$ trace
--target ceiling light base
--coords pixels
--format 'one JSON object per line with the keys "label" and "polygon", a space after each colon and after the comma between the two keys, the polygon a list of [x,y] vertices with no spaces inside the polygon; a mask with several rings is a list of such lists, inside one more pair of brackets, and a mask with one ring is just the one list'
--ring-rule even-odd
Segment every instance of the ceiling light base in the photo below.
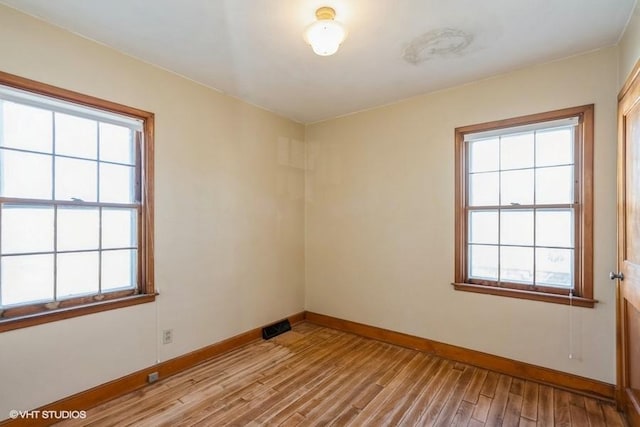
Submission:
{"label": "ceiling light base", "polygon": [[316,16],[318,20],[332,20],[334,19],[336,14],[334,9],[330,7],[320,7],[320,8],[316,10]]}

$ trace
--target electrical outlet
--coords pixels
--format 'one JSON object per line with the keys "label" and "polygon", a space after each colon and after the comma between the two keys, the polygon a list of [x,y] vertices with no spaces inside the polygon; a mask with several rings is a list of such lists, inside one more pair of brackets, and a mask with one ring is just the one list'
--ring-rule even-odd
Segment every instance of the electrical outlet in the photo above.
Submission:
{"label": "electrical outlet", "polygon": [[168,344],[172,343],[173,339],[173,330],[171,329],[166,329],[168,330],[163,330],[162,339],[163,344]]}
{"label": "electrical outlet", "polygon": [[153,383],[157,381],[158,381],[159,377],[159,373],[157,372],[153,372],[149,374],[148,375],[148,383]]}

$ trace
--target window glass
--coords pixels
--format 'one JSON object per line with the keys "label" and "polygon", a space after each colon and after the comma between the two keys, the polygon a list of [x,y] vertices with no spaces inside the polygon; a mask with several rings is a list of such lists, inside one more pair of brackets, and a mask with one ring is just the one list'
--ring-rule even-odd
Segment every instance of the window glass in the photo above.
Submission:
{"label": "window glass", "polygon": [[53,127],[52,122],[52,112],[47,110],[19,104],[13,102],[0,100],[0,111],[2,111],[0,139],[0,146],[5,147],[45,153],[52,153],[52,131]]}
{"label": "window glass", "polygon": [[63,155],[93,159],[97,159],[97,123],[96,121],[59,113],[55,113],[55,151],[57,155]]}
{"label": "window glass", "polygon": [[129,129],[125,127],[104,123],[99,123],[100,141],[100,161],[106,161],[120,163],[131,165],[135,164],[134,157],[133,132]]}
{"label": "window glass", "polygon": [[0,149],[0,197],[32,199],[51,199],[52,195],[52,157],[49,155],[37,154],[4,149]]}
{"label": "window glass", "polygon": [[1,235],[0,246],[3,255],[4,254],[51,252],[54,248],[54,208],[50,206],[10,204],[2,204],[0,215],[2,220],[1,225],[2,234]]}

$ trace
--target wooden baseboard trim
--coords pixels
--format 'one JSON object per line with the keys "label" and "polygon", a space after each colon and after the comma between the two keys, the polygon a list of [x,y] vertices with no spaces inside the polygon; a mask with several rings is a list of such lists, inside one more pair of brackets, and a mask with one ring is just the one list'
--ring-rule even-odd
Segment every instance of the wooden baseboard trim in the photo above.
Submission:
{"label": "wooden baseboard trim", "polygon": [[[235,349],[262,338],[262,326],[222,341],[149,367],[117,379],[46,405],[36,409],[40,411],[73,411],[86,410],[113,399],[144,387],[147,385],[147,375],[153,372],[158,372],[161,380],[204,362],[216,356]],[[0,421],[0,426],[46,426],[51,424],[54,420],[38,418],[8,420]],[[299,323],[305,319],[305,312],[300,312],[287,317],[291,324]]]}
{"label": "wooden baseboard trim", "polygon": [[544,384],[603,400],[613,402],[615,397],[615,386],[607,383],[503,357],[464,348],[398,332],[311,312],[305,312],[305,320],[318,325],[347,332],[436,355],[451,360],[472,365],[511,376]]}

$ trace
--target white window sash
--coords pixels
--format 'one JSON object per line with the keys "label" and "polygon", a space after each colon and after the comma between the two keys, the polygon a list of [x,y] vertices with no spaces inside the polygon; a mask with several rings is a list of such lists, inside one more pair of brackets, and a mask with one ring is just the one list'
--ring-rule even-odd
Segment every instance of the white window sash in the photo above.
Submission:
{"label": "white window sash", "polygon": [[578,125],[579,121],[578,117],[571,117],[569,118],[542,122],[526,125],[509,127],[465,134],[464,137],[465,142],[480,140],[515,134],[554,129],[559,128],[573,127]]}
{"label": "white window sash", "polygon": [[90,107],[80,105],[43,95],[33,93],[6,86],[0,85],[0,100],[8,101],[43,109],[93,120],[125,127],[137,131],[143,131],[143,124],[142,120],[111,112]]}

